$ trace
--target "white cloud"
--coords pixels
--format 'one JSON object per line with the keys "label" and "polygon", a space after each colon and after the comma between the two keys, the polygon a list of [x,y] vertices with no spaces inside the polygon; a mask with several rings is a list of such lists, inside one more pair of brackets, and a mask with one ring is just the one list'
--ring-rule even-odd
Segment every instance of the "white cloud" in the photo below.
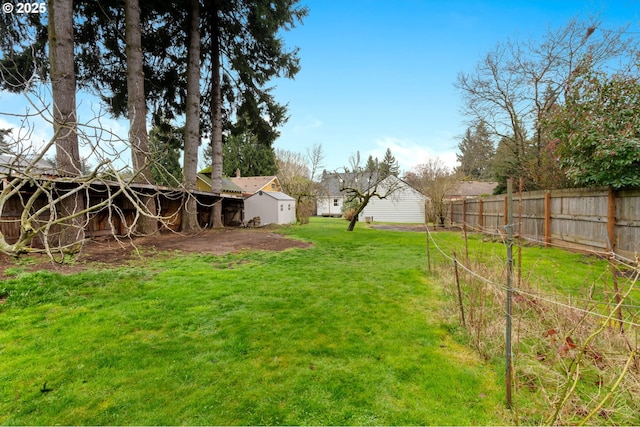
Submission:
{"label": "white cloud", "polygon": [[[108,115],[103,108],[86,94],[78,92],[79,144],[81,157],[86,158],[92,163],[108,158],[115,162],[118,167],[130,163],[130,151],[128,147],[128,121],[121,119],[117,120]],[[50,113],[46,105],[46,97],[41,98],[31,95],[9,94],[11,93],[0,93],[0,129],[12,129],[9,140],[16,144],[12,149],[22,152],[29,148],[31,154],[45,146],[53,136],[53,129]],[[36,108],[30,101],[37,103],[42,103],[40,114],[35,114]],[[47,155],[54,155],[54,151],[50,150]],[[99,153],[95,150],[95,146],[99,146]]]}
{"label": "white cloud", "polygon": [[[384,157],[386,149],[389,148],[394,156],[398,161],[401,171],[405,172],[409,171],[419,164],[425,163],[428,159],[437,157],[441,159],[448,167],[452,168],[457,165],[456,154],[456,150],[446,148],[450,145],[450,141],[441,140],[439,141],[433,141],[429,144],[418,144],[414,142],[391,137],[386,137],[376,141],[376,147],[365,155],[371,155],[380,159]],[[440,147],[440,149],[435,149],[431,147]]]}
{"label": "white cloud", "polygon": [[307,116],[292,126],[293,132],[297,134],[303,133],[311,130],[320,128],[324,125],[322,121],[312,116]]}
{"label": "white cloud", "polygon": [[15,111],[14,113],[8,114],[4,111],[0,113],[0,129],[10,129],[11,132],[6,139],[10,142],[12,150],[22,152],[28,149],[37,150],[43,147],[50,139],[53,133],[49,124],[43,118],[38,116],[32,117],[22,116],[18,116],[19,112]]}

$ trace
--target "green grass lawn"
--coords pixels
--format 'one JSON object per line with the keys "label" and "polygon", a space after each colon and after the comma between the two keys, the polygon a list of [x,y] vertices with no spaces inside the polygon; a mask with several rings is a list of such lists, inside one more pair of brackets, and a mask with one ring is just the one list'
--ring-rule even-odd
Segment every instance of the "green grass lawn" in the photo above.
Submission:
{"label": "green grass lawn", "polygon": [[450,326],[440,320],[443,286],[426,274],[424,233],[381,231],[360,226],[352,233],[345,232],[347,222],[336,219],[317,219],[307,226],[287,228],[284,233],[313,243],[313,248],[273,252],[252,252],[223,256],[201,255],[167,255],[146,260],[138,266],[66,275],[45,272],[22,273],[0,285],[0,293],[5,299],[0,308],[0,423],[5,425],[98,424],[319,425],[482,425],[512,423],[504,407],[504,388],[500,370],[485,363],[449,335]]}

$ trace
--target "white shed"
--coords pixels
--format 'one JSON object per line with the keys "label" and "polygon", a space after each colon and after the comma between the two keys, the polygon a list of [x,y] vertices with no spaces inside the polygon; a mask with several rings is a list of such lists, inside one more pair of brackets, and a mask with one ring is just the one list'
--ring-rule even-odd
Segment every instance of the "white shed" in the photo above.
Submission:
{"label": "white shed", "polygon": [[394,176],[390,176],[385,181],[381,182],[380,187],[392,185],[399,187],[386,199],[371,198],[368,204],[361,213],[359,217],[360,222],[369,218],[375,222],[410,223],[424,223],[425,219],[425,205],[426,197],[404,181]]}
{"label": "white shed", "polygon": [[260,217],[260,225],[275,224],[291,224],[296,222],[296,216],[295,199],[285,193],[279,192],[260,191],[245,199],[244,205],[245,207],[245,220],[250,220],[255,217]]}

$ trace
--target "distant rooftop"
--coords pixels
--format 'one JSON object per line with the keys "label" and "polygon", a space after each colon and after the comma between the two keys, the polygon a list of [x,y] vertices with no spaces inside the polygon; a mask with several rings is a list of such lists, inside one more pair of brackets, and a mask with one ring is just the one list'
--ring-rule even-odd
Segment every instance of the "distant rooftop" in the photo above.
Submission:
{"label": "distant rooftop", "polygon": [[25,173],[26,168],[30,168],[29,174],[34,175],[56,175],[57,171],[55,167],[47,161],[41,160],[34,163],[34,162],[21,156],[17,156],[6,154],[0,154],[0,174],[4,175],[19,174]]}
{"label": "distant rooftop", "polygon": [[[250,194],[254,194],[260,190],[264,190],[267,185],[277,177],[273,176],[257,176],[255,177],[234,177],[230,178],[232,182],[241,188],[245,193]],[[266,189],[268,191],[272,189]]]}
{"label": "distant rooftop", "polygon": [[498,182],[467,181],[461,181],[456,192],[455,192],[450,196],[455,197],[471,197],[483,195],[492,195],[494,190],[498,186]]}

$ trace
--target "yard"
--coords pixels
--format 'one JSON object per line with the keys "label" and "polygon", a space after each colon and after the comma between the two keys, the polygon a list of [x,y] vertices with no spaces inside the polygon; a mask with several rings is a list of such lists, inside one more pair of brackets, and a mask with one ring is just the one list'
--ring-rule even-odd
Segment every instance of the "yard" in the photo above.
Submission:
{"label": "yard", "polygon": [[[439,316],[442,288],[425,277],[424,234],[361,228],[347,234],[345,221],[325,219],[282,230],[295,242],[269,231],[223,230],[228,254],[215,254],[204,246],[201,253],[166,249],[175,245],[137,245],[142,258],[130,255],[131,248],[119,248],[119,265],[95,264],[89,248],[84,258],[69,266],[71,274],[34,268],[40,262],[30,258],[3,270],[0,311],[0,424],[193,424],[226,425],[287,424],[366,425],[401,424],[460,425],[509,423],[499,371],[479,360],[470,349],[454,341]],[[245,248],[236,253],[229,241],[233,233],[245,233],[242,237],[258,244],[258,250]],[[302,247],[276,252],[263,242],[266,237],[273,248]]]}

